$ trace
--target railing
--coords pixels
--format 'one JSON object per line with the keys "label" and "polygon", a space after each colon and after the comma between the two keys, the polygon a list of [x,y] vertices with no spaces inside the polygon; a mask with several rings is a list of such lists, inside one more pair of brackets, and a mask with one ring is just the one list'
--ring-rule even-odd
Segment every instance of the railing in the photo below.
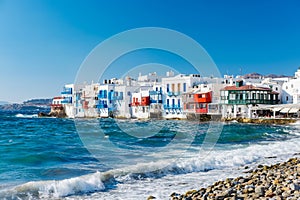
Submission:
{"label": "railing", "polygon": [[108,105],[106,104],[99,104],[95,106],[99,109],[108,108]]}
{"label": "railing", "polygon": [[106,94],[98,94],[98,98],[103,98],[101,99],[105,98],[106,100],[107,96]]}
{"label": "railing", "polygon": [[72,94],[72,88],[64,88],[62,92],[60,93],[63,94]]}
{"label": "railing", "polygon": [[265,100],[259,99],[261,100],[253,99],[250,99],[246,100],[228,100],[228,104],[274,104],[278,103],[278,100]]}
{"label": "railing", "polygon": [[164,109],[181,109],[181,106],[179,105],[164,105]]}
{"label": "railing", "polygon": [[168,94],[167,92],[168,96],[179,96],[180,94],[180,92],[168,92]]}
{"label": "railing", "polygon": [[149,91],[149,95],[161,95],[162,94],[161,91]]}
{"label": "railing", "polygon": [[172,92],[168,92],[168,94],[167,92],[168,96],[173,96],[175,94]]}
{"label": "railing", "polygon": [[162,103],[162,100],[150,100],[150,103]]}
{"label": "railing", "polygon": [[72,103],[72,97],[70,98],[66,98],[60,102],[63,104],[70,103]]}

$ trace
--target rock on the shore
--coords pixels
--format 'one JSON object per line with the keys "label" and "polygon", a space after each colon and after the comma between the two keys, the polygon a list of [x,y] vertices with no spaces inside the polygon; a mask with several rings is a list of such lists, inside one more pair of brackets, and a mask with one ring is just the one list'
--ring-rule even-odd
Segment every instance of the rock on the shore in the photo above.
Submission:
{"label": "rock on the shore", "polygon": [[286,162],[280,163],[270,166],[263,166],[261,165],[251,172],[251,174],[246,177],[240,177],[233,179],[228,178],[224,181],[219,181],[210,186],[206,188],[202,188],[199,190],[192,190],[180,195],[171,195],[171,200],[184,200],[188,199],[192,200],[205,199],[270,199],[300,199],[300,159],[296,158],[292,158]]}

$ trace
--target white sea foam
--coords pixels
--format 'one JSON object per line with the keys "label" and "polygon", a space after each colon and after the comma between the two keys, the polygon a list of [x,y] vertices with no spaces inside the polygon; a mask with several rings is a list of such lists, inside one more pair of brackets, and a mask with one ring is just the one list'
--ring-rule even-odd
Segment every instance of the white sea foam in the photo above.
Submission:
{"label": "white sea foam", "polygon": [[36,118],[39,116],[37,114],[27,115],[29,114],[24,114],[18,113],[20,114],[16,114],[15,117],[22,118]]}
{"label": "white sea foam", "polygon": [[102,190],[105,188],[103,182],[106,176],[104,176],[99,172],[91,174],[73,178],[55,181],[36,181],[30,182],[23,184],[11,189],[2,191],[0,193],[0,198],[11,199],[9,198],[16,199],[24,199],[22,198],[31,199],[56,199],[60,197],[63,197],[76,194],[84,194]]}

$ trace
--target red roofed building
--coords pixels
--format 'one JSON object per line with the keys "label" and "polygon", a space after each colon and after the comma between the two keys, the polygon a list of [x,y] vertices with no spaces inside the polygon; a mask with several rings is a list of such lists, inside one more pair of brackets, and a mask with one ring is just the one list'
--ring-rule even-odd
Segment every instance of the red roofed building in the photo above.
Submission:
{"label": "red roofed building", "polygon": [[225,105],[223,111],[223,117],[251,117],[251,107],[258,104],[279,104],[279,99],[278,97],[279,93],[275,92],[270,88],[261,87],[257,87],[252,85],[243,85],[243,81],[237,81],[235,86],[227,86],[221,90],[220,94],[222,99],[220,100],[221,104]]}

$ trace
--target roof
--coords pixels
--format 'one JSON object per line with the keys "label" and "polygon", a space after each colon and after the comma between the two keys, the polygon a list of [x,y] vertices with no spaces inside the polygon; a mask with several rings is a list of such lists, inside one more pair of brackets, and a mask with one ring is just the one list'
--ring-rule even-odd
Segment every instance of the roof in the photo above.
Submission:
{"label": "roof", "polygon": [[262,87],[258,87],[251,85],[246,85],[238,87],[236,86],[227,86],[221,90],[239,90],[237,91],[244,90],[249,90],[264,91],[271,91],[271,89],[269,88]]}

